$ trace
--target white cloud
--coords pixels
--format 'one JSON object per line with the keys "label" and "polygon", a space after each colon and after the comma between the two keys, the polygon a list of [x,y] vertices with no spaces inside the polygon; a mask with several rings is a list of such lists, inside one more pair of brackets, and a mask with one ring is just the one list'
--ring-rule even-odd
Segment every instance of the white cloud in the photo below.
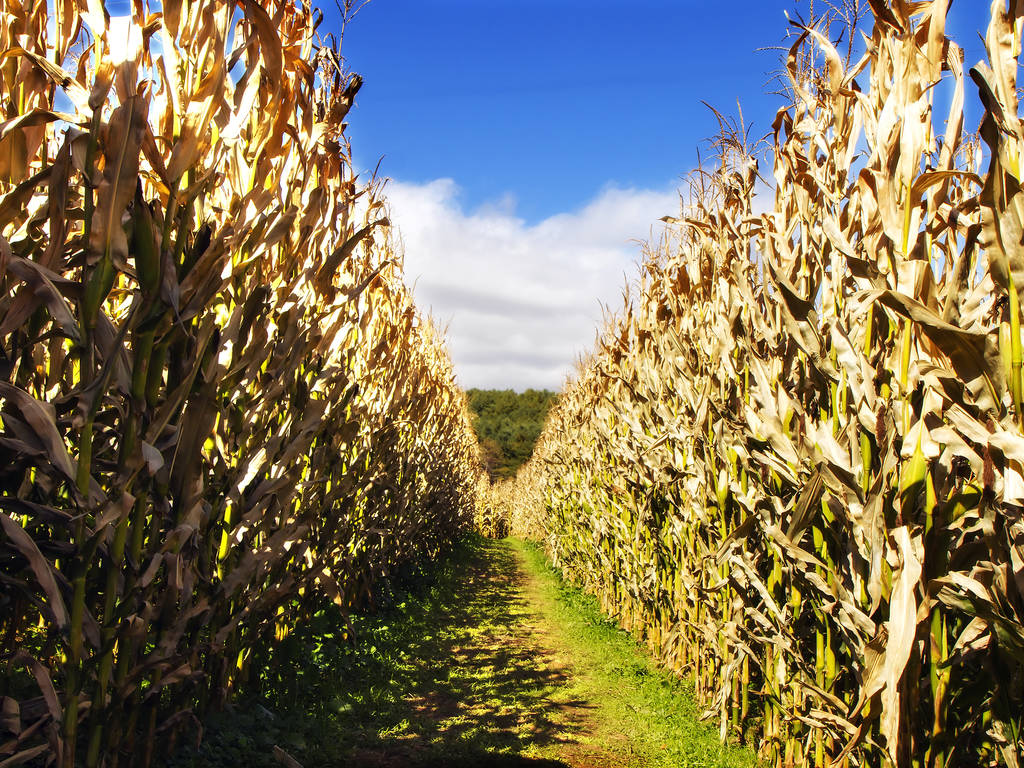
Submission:
{"label": "white cloud", "polygon": [[661,216],[678,211],[678,197],[674,187],[651,191],[608,187],[578,211],[562,213],[532,225],[515,216],[515,200],[507,199],[466,212],[459,203],[457,185],[448,178],[424,184],[392,182],[387,189],[394,221],[405,245],[407,281],[414,285],[418,306],[448,328],[449,344],[461,384],[466,387],[559,389],[577,357],[591,347],[602,316],[602,304],[619,307],[624,283],[635,278],[641,249],[637,241],[658,238]]}

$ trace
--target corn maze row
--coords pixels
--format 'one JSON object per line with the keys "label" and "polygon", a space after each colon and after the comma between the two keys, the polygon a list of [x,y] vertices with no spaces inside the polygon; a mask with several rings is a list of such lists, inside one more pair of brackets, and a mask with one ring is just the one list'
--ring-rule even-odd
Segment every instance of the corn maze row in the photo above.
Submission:
{"label": "corn maze row", "polygon": [[0,20],[0,435],[0,633],[5,671],[0,683],[0,764],[145,765],[200,714],[261,677],[270,646],[329,598],[345,609],[363,600],[374,582],[411,557],[435,554],[472,521],[479,474],[476,440],[440,336],[416,313],[391,244],[380,184],[354,177],[343,121],[361,81],[344,70],[337,42],[317,35],[318,15],[306,4],[274,0],[132,2],[133,32],[116,32],[102,2],[6,0]]}
{"label": "corn maze row", "polygon": [[[965,75],[960,48],[946,37],[947,0],[873,2],[863,58],[847,57],[820,28],[803,28],[787,59],[790,104],[778,112],[769,141],[770,184],[759,184],[757,157],[742,128],[726,121],[715,167],[693,177],[691,194],[664,241],[649,254],[639,283],[554,407],[533,457],[516,479],[490,490],[483,525],[542,540],[566,576],[598,595],[605,609],[646,640],[667,666],[695,676],[698,696],[722,731],[758,744],[767,766],[1020,766],[1024,749],[1024,397],[1020,306],[1024,281],[1023,127],[1019,115],[1017,77],[1024,4],[995,0],[985,40],[988,58]],[[967,98],[984,111],[978,140],[963,129]]]}

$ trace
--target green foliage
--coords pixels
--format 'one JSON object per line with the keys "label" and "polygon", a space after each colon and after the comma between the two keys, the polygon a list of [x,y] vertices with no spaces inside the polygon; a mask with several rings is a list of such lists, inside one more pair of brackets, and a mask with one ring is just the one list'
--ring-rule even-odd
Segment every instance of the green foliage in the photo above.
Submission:
{"label": "green foliage", "polygon": [[494,390],[468,389],[467,394],[470,407],[474,415],[474,426],[484,454],[484,464],[492,480],[511,477],[516,471],[531,455],[536,441],[542,430],[548,410],[556,398],[556,394],[548,390],[528,389],[521,393],[510,390]]}

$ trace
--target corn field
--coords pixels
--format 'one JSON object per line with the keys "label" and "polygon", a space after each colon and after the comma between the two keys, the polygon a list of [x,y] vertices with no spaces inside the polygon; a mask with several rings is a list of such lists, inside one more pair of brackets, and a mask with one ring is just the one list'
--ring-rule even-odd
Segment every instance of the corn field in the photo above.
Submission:
{"label": "corn field", "polygon": [[[1024,193],[1021,189],[1024,131],[1017,99],[1024,2],[994,0],[984,42],[988,58],[965,75],[960,47],[945,34],[949,0],[873,2],[863,58],[850,60],[820,28],[804,27],[789,53],[786,73],[792,102],[777,113],[767,153],[772,183],[760,185],[758,155],[741,127],[725,121],[715,167],[695,174],[681,214],[646,259],[640,280],[558,401],[532,458],[515,480],[489,490],[488,508],[506,516],[513,534],[539,539],[566,576],[598,596],[605,610],[646,641],[668,667],[694,676],[698,697],[721,732],[754,742],[769,766],[1020,766],[1024,749],[1024,460],[1021,306],[1024,284]],[[979,138],[965,132],[964,107],[969,98],[984,111]]]}
{"label": "corn field", "polygon": [[147,765],[207,711],[273,671],[272,647],[328,598],[346,610],[365,600],[373,583],[413,556],[435,555],[472,522],[480,473],[475,436],[441,338],[413,306],[392,241],[380,182],[355,176],[343,122],[362,80],[345,70],[338,41],[316,32],[321,16],[304,2],[132,0],[130,31],[97,0],[5,0],[0,23],[0,282],[0,634],[5,672],[0,681],[0,764]]}

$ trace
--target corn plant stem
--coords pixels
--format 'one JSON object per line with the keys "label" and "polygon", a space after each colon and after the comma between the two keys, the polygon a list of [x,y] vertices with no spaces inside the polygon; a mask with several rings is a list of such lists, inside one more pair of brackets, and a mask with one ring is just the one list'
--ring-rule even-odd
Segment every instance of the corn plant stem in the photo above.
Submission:
{"label": "corn plant stem", "polygon": [[[101,636],[103,652],[100,660],[93,699],[91,733],[86,755],[86,768],[95,768],[99,761],[105,722],[104,707],[107,700],[107,690],[113,669],[114,659],[114,639],[117,629],[115,611],[117,604],[117,587],[126,549],[132,510],[126,510],[117,522],[106,570]],[[137,451],[138,431],[138,413],[133,405],[130,410],[124,433],[123,453],[120,460],[121,474],[127,474],[127,462]],[[125,487],[124,493],[130,493],[130,487]]]}
{"label": "corn plant stem", "polygon": [[1011,365],[1010,385],[1018,426],[1024,428],[1024,395],[1022,395],[1022,360],[1021,327],[1019,300],[1012,271],[1008,268],[1008,295],[1009,301]]}

